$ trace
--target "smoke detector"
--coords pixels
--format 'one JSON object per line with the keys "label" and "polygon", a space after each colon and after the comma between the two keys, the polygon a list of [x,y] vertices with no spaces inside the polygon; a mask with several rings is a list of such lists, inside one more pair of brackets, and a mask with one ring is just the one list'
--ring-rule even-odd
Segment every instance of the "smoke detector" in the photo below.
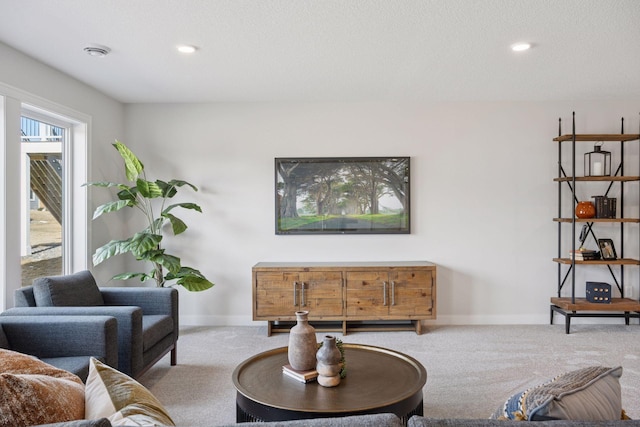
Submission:
{"label": "smoke detector", "polygon": [[111,49],[105,46],[97,45],[90,45],[92,46],[88,46],[83,49],[86,53],[92,56],[99,57],[103,57],[110,53]]}

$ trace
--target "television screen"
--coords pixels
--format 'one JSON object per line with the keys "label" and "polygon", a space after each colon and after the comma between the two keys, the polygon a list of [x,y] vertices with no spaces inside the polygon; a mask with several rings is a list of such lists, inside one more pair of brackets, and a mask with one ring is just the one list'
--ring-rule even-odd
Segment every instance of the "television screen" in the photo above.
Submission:
{"label": "television screen", "polygon": [[340,158],[275,158],[275,224],[276,234],[405,234],[410,233],[410,157],[342,157]]}

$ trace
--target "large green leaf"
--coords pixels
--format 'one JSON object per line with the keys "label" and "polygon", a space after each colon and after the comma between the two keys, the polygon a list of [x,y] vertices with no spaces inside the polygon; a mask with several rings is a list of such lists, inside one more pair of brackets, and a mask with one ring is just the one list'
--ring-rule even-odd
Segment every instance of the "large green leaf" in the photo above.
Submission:
{"label": "large green leaf", "polygon": [[156,180],[156,184],[162,189],[162,197],[166,198],[170,198],[174,197],[177,193],[177,190],[175,186],[170,185],[166,182],[161,180]]}
{"label": "large green leaf", "polygon": [[198,191],[198,188],[194,185],[186,181],[182,180],[176,180],[174,179],[168,182],[169,186],[180,187],[186,185],[190,187],[195,191]]}
{"label": "large green leaf", "polygon": [[156,262],[166,268],[169,272],[174,274],[180,271],[181,267],[181,262],[180,258],[170,255],[164,253],[157,256],[153,257],[152,262]]}
{"label": "large green leaf", "polygon": [[112,277],[113,280],[127,280],[132,278],[139,277],[141,282],[142,282],[153,279],[154,278],[145,273],[121,273],[123,274],[119,274]]}
{"label": "large green leaf", "polygon": [[154,262],[154,258],[155,258],[164,254],[164,249],[162,249],[154,248],[154,249],[144,252],[137,254],[136,257],[139,260]]}
{"label": "large green leaf", "polygon": [[173,280],[189,276],[196,276],[201,278],[205,278],[203,274],[198,270],[191,267],[186,266],[182,266],[178,272],[170,273],[166,274],[166,280]]}
{"label": "large green leaf", "polygon": [[104,181],[98,181],[94,182],[88,182],[81,185],[84,186],[93,186],[106,188],[111,187],[118,187],[124,189],[128,188],[128,186],[124,184],[117,183]]}
{"label": "large green leaf", "polygon": [[144,166],[131,150],[122,143],[116,140],[116,141],[113,145],[118,151],[123,159],[125,164],[125,170],[127,179],[132,182],[135,182],[138,176],[143,172]]}
{"label": "large green leaf", "polygon": [[176,284],[181,285],[186,289],[193,292],[197,292],[206,290],[211,288],[215,285],[206,279],[201,277],[188,275],[190,276],[185,276],[179,279]]}
{"label": "large green leaf", "polygon": [[105,203],[97,208],[96,209],[93,216],[93,220],[99,217],[105,213],[117,211],[125,207],[133,205],[131,201],[125,200],[117,200],[119,201]]}
{"label": "large green leaf", "polygon": [[163,195],[162,189],[154,182],[147,181],[143,179],[138,178],[136,182],[136,187],[142,196],[146,198],[153,198],[162,197]]}
{"label": "large green leaf", "polygon": [[[162,240],[162,236],[157,234],[147,233],[143,232],[139,232],[134,235],[130,240],[130,250],[134,256],[139,257],[140,255],[153,249],[156,249]],[[146,259],[145,257],[140,259]]]}
{"label": "large green leaf", "polygon": [[168,281],[177,279],[176,284],[184,286],[188,291],[202,291],[210,288],[214,286],[213,282],[208,281],[200,271],[184,265],[177,274],[168,273],[164,278]]}
{"label": "large green leaf", "polygon": [[123,186],[121,191],[118,192],[117,195],[120,200],[130,200],[134,202],[134,205],[138,203],[136,199],[138,191],[137,187],[135,186],[130,187],[124,186]]}
{"label": "large green leaf", "polygon": [[186,230],[188,228],[186,224],[180,219],[171,214],[163,214],[164,217],[168,218],[172,226],[172,228],[174,235],[176,235],[180,234]]}
{"label": "large green leaf", "polygon": [[201,213],[202,213],[202,210],[200,206],[194,203],[177,203],[179,204],[174,204],[170,205],[163,210],[162,215],[164,215],[171,211],[173,209],[177,207],[182,207],[180,208],[195,210]]}
{"label": "large green leaf", "polygon": [[125,253],[130,252],[131,239],[127,239],[125,240],[112,240],[106,244],[97,249],[93,255],[92,259],[94,266],[99,264],[107,259],[117,255]]}

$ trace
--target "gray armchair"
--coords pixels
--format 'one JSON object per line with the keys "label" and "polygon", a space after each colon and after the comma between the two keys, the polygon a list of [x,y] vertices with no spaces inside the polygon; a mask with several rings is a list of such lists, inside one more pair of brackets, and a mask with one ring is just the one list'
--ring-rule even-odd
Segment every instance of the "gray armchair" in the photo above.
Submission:
{"label": "gray armchair", "polygon": [[117,369],[118,363],[117,322],[113,316],[0,316],[0,348],[10,350],[34,356],[45,362],[78,375],[84,383],[87,377],[90,357],[92,356]]}
{"label": "gray armchair", "polygon": [[90,271],[82,271],[71,275],[46,277],[35,279],[33,285],[16,290],[15,295],[15,307],[2,313],[3,316],[20,315],[76,315],[80,316],[97,315],[108,315],[116,318],[118,333],[118,370],[135,378],[141,375],[169,352],[171,352],[171,365],[177,364],[178,314],[178,291],[172,288],[142,287],[129,288],[98,287]]}

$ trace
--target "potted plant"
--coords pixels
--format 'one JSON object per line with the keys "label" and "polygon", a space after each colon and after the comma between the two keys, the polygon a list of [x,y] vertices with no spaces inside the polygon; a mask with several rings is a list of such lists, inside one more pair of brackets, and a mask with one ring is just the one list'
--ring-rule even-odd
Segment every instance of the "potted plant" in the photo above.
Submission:
{"label": "potted plant", "polygon": [[187,230],[187,225],[172,213],[175,208],[191,209],[202,213],[201,207],[194,203],[179,203],[167,205],[167,201],[176,195],[179,188],[186,186],[198,192],[197,187],[185,181],[173,179],[167,182],[160,180],[151,181],[147,180],[142,162],[135,156],[133,152],[120,141],[116,141],[113,145],[118,151],[124,162],[126,178],[131,184],[108,182],[90,182],[83,185],[118,189],[117,196],[118,200],[106,203],[96,208],[93,217],[95,219],[106,213],[118,211],[126,207],[139,209],[146,220],[146,228],[123,240],[112,240],[97,249],[93,256],[93,264],[97,265],[110,258],[119,254],[130,253],[138,260],[152,263],[151,272],[131,272],[115,275],[112,279],[123,280],[137,277],[142,281],[153,279],[158,287],[180,285],[190,291],[200,291],[208,289],[214,285],[198,270],[182,265],[179,257],[169,254],[161,246],[165,234],[169,228],[175,236]]}

